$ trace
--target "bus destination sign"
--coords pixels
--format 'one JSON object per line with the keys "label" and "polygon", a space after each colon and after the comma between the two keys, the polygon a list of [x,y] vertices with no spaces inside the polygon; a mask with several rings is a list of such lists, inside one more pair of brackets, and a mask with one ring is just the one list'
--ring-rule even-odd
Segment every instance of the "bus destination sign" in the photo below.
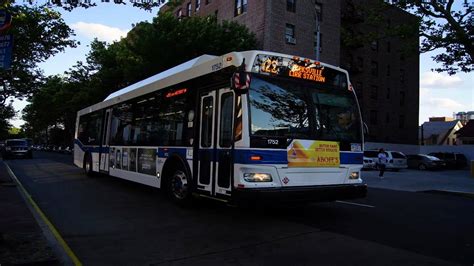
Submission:
{"label": "bus destination sign", "polygon": [[256,58],[253,65],[252,71],[257,73],[264,74],[269,74],[292,77],[302,79],[323,83],[327,82],[324,73],[325,68],[318,62],[312,61],[308,59],[302,59],[298,57],[289,58],[277,56],[265,55],[259,54]]}

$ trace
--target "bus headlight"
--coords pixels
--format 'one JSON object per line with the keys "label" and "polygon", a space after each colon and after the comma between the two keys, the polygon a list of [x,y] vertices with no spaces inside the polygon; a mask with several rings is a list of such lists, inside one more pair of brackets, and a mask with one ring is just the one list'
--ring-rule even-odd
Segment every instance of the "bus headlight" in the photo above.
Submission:
{"label": "bus headlight", "polygon": [[271,174],[265,173],[244,173],[244,180],[248,182],[270,182],[272,181],[272,177]]}
{"label": "bus headlight", "polygon": [[349,175],[349,179],[358,179],[359,177],[359,172],[351,172],[350,177]]}

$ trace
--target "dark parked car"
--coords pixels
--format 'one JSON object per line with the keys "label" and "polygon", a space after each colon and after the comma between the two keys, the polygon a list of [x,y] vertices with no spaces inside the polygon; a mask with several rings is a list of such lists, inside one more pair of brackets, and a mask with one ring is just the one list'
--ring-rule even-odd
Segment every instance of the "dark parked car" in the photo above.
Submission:
{"label": "dark parked car", "polygon": [[436,157],[424,154],[419,154],[415,155],[408,155],[407,158],[407,163],[409,168],[413,168],[421,170],[433,169],[432,170],[445,168],[446,167],[446,163],[442,160]]}
{"label": "dark parked car", "polygon": [[445,161],[446,163],[447,168],[454,169],[458,169],[465,168],[467,165],[467,159],[464,155],[459,153],[443,152],[436,152],[432,153],[429,153],[429,155],[434,156],[440,159]]}
{"label": "dark parked car", "polygon": [[13,157],[17,157],[32,158],[32,150],[27,141],[23,139],[10,139],[5,141],[5,147],[3,153],[2,152],[3,159],[8,159]]}

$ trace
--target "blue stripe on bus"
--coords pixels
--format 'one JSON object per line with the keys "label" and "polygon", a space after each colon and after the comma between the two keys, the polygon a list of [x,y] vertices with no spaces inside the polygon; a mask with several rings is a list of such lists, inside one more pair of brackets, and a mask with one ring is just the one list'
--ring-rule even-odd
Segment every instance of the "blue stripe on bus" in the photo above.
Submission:
{"label": "blue stripe on bus", "polygon": [[163,158],[167,158],[172,154],[177,154],[184,158],[186,158],[187,149],[185,148],[178,148],[167,147],[163,148],[158,148],[158,152],[157,153],[158,157]]}
{"label": "blue stripe on bus", "polygon": [[[274,150],[235,150],[234,156],[234,162],[241,164],[288,164],[287,155],[287,151],[285,150],[281,151],[281,150],[276,151]],[[363,153],[345,152],[340,152],[340,164],[363,164]],[[250,158],[253,156],[260,156],[262,159],[258,161],[252,161]]]}
{"label": "blue stripe on bus", "polygon": [[81,150],[85,152],[98,153],[109,153],[109,147],[91,146],[87,146],[82,144],[82,143],[79,139],[75,139],[74,142],[74,144],[77,144]]}
{"label": "blue stripe on bus", "polygon": [[[234,163],[245,164],[288,164],[287,155],[287,150],[258,150],[236,149],[234,152]],[[340,160],[341,164],[363,164],[363,152],[340,152]],[[187,148],[180,148],[166,147],[164,148],[158,148],[157,155],[161,158],[166,158],[173,154],[177,154],[186,159]],[[86,146],[81,143],[77,138],[74,142],[78,147],[85,152],[104,153],[109,153],[109,147],[90,146]],[[202,148],[199,152],[200,158],[204,152],[211,152],[211,161],[217,161],[217,150],[211,149],[207,150]],[[263,159],[258,161],[253,161],[249,158],[253,156],[259,156]]]}

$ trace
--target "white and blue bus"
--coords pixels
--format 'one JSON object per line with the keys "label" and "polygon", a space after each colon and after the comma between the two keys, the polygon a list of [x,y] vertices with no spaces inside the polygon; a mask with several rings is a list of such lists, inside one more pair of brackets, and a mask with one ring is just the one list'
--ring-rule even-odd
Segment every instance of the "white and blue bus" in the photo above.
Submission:
{"label": "white and blue bus", "polygon": [[349,80],[347,71],[321,62],[289,55],[263,51],[231,52],[222,56],[203,55],[113,93],[103,101],[79,111],[77,117],[74,150],[74,164],[84,169],[87,174],[101,173],[164,189],[176,202],[189,202],[195,195],[229,202],[250,201],[300,201],[304,200],[319,201],[360,198],[366,196],[367,188],[360,176],[363,160],[363,128],[358,102]]}

